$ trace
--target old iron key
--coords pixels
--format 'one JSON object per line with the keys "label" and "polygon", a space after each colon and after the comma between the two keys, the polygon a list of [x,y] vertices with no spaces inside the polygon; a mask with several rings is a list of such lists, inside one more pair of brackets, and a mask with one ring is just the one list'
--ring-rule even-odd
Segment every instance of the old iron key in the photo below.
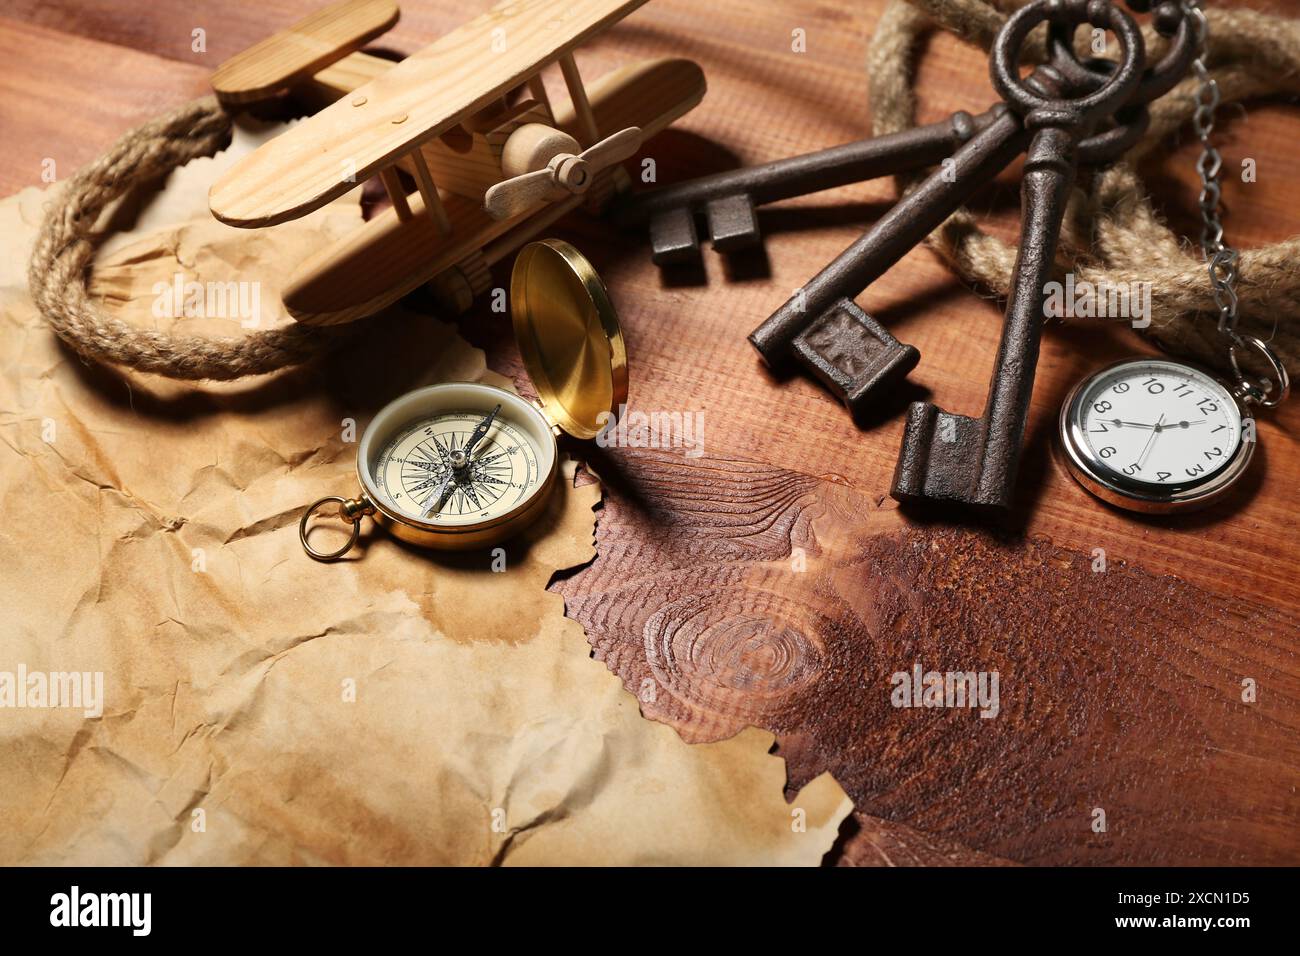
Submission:
{"label": "old iron key", "polygon": [[[984,413],[977,419],[945,412],[927,401],[910,405],[891,495],[901,501],[944,501],[999,508],[1011,506],[1037,361],[1046,296],[1068,194],[1076,176],[1080,145],[1093,123],[1128,104],[1143,79],[1144,44],[1133,18],[1106,0],[1040,0],[1014,13],[995,42],[991,67],[994,86],[1032,133],[1023,178],[1021,239],[995,368]],[[1017,67],[1020,48],[1031,29],[1048,20],[1073,25],[1084,23],[1109,29],[1119,40],[1123,60],[1100,89],[1078,99],[1060,99],[1041,93],[1020,80]]]}
{"label": "old iron key", "polygon": [[[615,216],[625,225],[650,221],[654,260],[661,264],[691,260],[698,255],[697,217],[706,216],[717,251],[730,252],[760,240],[753,206],[871,178],[935,165],[951,156],[954,162],[891,212],[749,337],[767,363],[775,368],[792,358],[814,373],[861,421],[874,411],[875,398],[904,378],[919,361],[917,349],[899,342],[852,301],[854,297],[1005,166],[1029,141],[1017,117],[1000,104],[975,117],[960,111],[946,121],[892,135],[868,139],[754,167],[715,174],[641,193],[623,201]],[[1108,162],[1134,144],[1145,131],[1147,118],[1143,105],[1171,88],[1185,74],[1196,48],[1191,31],[1184,28],[1170,55],[1143,82],[1149,94],[1127,107],[1116,128],[1089,138],[1078,149],[1084,163]],[[1074,93],[1092,92],[1103,84],[1114,65],[1104,60],[1086,67],[1076,61],[1071,43],[1076,26],[1053,21],[1050,62],[1033,73],[1030,84],[1068,83]],[[1166,1],[1157,12],[1157,30],[1168,36],[1181,24],[1176,3]],[[1140,0],[1130,0],[1130,5],[1146,9]]]}
{"label": "old iron key", "polygon": [[754,207],[849,184],[934,166],[994,120],[991,111],[977,116],[959,110],[947,120],[885,136],[873,137],[764,164],[717,173],[639,193],[619,203],[614,216],[621,225],[630,226],[649,222],[653,261],[661,266],[690,262],[700,254],[696,218],[703,213],[714,249],[727,254],[758,244],[761,239]]}
{"label": "old iron key", "polygon": [[[1004,131],[1017,120],[1000,103],[977,117],[960,110],[945,121],[894,134],[870,138],[758,166],[715,174],[642,193],[623,202],[615,217],[626,226],[649,220],[654,261],[661,265],[690,261],[699,253],[696,217],[704,212],[716,251],[732,252],[760,241],[754,206],[856,182],[933,166],[998,123]],[[782,343],[782,348],[814,374],[860,419],[871,413],[874,396],[900,382],[921,358],[915,347],[901,343],[854,302],[851,295],[840,295],[824,304],[810,322],[805,322]]]}
{"label": "old iron key", "polygon": [[[858,307],[853,299],[905,255],[1012,162],[1026,148],[1031,136],[1018,113],[1001,102],[985,113],[981,128],[952,154],[950,165],[933,173],[749,335],[749,340],[770,367],[781,368],[792,358],[810,369],[861,421],[871,414],[876,396],[903,378],[920,358],[914,347],[903,345]],[[1076,66],[1067,45],[1053,47],[1053,62],[1034,70],[1027,82],[1033,87],[1050,91],[1062,86],[1092,93],[1111,80]],[[1144,132],[1142,122],[1135,122],[1093,137],[1081,144],[1081,155],[1121,150],[1131,144]]]}

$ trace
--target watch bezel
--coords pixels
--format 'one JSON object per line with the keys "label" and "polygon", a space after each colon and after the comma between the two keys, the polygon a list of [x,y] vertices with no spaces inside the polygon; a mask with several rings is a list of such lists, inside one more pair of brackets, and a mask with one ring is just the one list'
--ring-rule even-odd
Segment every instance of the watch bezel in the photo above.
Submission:
{"label": "watch bezel", "polygon": [[1171,369],[1189,370],[1210,379],[1220,386],[1237,410],[1239,421],[1243,427],[1249,417],[1236,397],[1219,376],[1193,363],[1153,357],[1119,360],[1095,371],[1076,384],[1062,405],[1058,428],[1058,439],[1069,473],[1089,492],[1102,500],[1127,510],[1148,513],[1161,513],[1193,510],[1207,506],[1225,495],[1246,470],[1253,456],[1256,442],[1241,436],[1235,450],[1218,470],[1197,481],[1164,486],[1134,480],[1111,468],[1099,459],[1087,443],[1078,412],[1081,402],[1093,383],[1126,366],[1164,366]]}

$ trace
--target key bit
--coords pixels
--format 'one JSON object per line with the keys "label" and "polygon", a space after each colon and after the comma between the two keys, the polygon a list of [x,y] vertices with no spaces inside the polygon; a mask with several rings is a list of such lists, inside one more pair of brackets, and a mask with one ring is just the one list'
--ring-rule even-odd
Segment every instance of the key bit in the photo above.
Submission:
{"label": "key bit", "polygon": [[653,262],[661,266],[674,265],[693,261],[698,254],[699,244],[694,214],[689,208],[681,207],[655,213],[650,220],[650,232]]}
{"label": "key bit", "polygon": [[[968,501],[976,497],[970,476],[969,450],[985,445],[987,430],[985,420],[944,412],[931,402],[912,403],[908,410],[901,449],[890,494],[899,501],[933,500]],[[945,446],[951,446],[951,451],[945,451]]]}
{"label": "key bit", "polygon": [[705,209],[711,242],[715,250],[722,253],[731,253],[760,244],[760,235],[753,203],[746,194],[738,194],[708,201]]}
{"label": "key bit", "polygon": [[793,348],[796,358],[845,404],[857,422],[865,419],[880,394],[896,386],[917,364],[921,355],[914,347],[901,343],[850,299],[841,299],[820,315],[794,339]]}

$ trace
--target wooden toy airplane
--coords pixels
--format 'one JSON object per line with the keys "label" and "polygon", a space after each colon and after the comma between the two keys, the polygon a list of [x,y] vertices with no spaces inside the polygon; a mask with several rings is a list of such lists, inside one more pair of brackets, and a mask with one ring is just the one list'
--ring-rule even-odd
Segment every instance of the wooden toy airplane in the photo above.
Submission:
{"label": "wooden toy airplane", "polygon": [[[394,24],[400,15],[393,0],[348,0],[336,3],[224,63],[212,78],[221,102],[234,106],[265,101],[290,91],[325,107],[238,162],[213,185],[208,200],[215,217],[239,228],[267,226],[302,217],[378,173],[393,204],[350,235],[301,263],[282,290],[285,307],[300,322],[317,325],[345,323],[373,313],[428,282],[445,306],[461,312],[490,285],[490,267],[583,202],[598,211],[628,180],[619,163],[635,154],[643,142],[700,103],[706,88],[702,70],[690,60],[667,58],[629,64],[584,87],[573,51],[647,0],[509,0],[397,64],[358,50]],[[558,63],[570,102],[552,104],[540,74]],[[414,180],[409,195],[398,170]]]}

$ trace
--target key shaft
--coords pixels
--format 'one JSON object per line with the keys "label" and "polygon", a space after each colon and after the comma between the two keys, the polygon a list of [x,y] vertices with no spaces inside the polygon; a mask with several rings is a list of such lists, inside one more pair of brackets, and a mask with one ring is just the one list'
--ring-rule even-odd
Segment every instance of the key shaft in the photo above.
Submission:
{"label": "key shaft", "polygon": [[917,245],[978,190],[991,181],[1023,151],[1029,135],[1017,115],[1003,106],[992,109],[992,122],[952,155],[953,163],[932,173],[916,190],[903,199],[748,336],[767,364],[779,368],[790,356],[790,345],[803,328],[842,298],[854,298]]}
{"label": "key shaft", "polygon": [[620,225],[640,225],[651,217],[685,207],[702,208],[707,202],[745,194],[753,205],[761,205],[885,176],[935,166],[994,121],[993,110],[974,117],[961,110],[944,121],[883,136],[868,138],[797,156],[709,175],[640,193],[621,205],[615,215]]}

